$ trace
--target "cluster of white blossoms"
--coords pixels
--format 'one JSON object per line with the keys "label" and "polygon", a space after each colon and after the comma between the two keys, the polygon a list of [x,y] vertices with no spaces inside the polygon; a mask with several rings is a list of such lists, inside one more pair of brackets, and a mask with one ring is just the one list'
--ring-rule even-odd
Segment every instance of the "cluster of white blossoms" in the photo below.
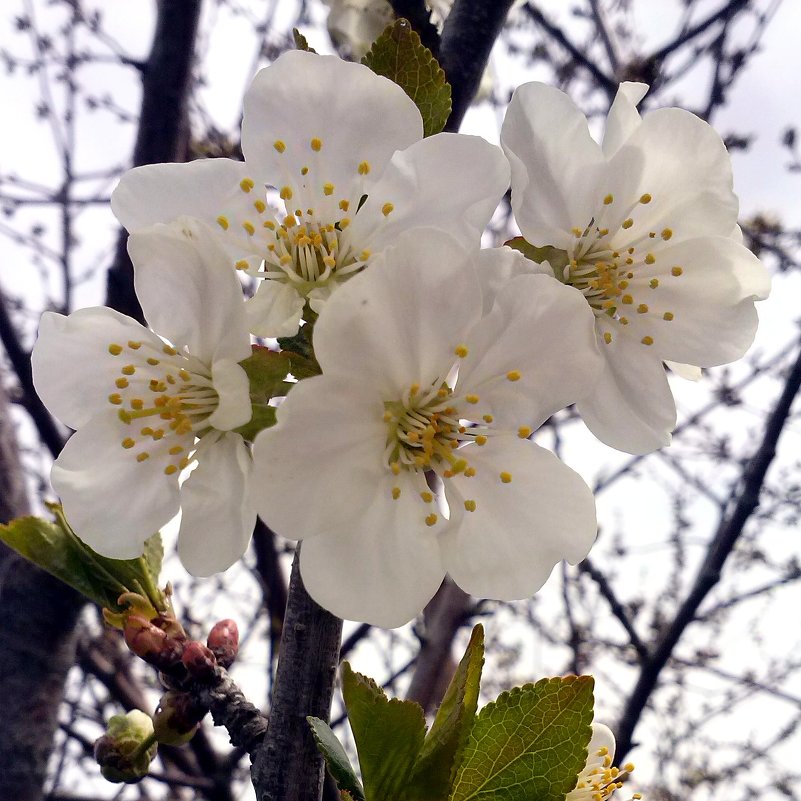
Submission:
{"label": "cluster of white blossoms", "polygon": [[[33,356],[34,383],[51,412],[76,431],[54,466],[51,481],[77,534],[100,553],[121,559],[137,556],[145,540],[182,510],[178,551],[188,570],[201,576],[224,570],[245,552],[257,512],[280,536],[302,540],[301,573],[310,595],[337,615],[385,626],[402,625],[421,610],[447,574],[474,595],[508,600],[527,597],[540,588],[558,561],[584,559],[597,533],[594,500],[582,478],[531,439],[548,417],[573,403],[603,442],[635,454],[666,445],[676,418],[664,364],[684,374],[741,357],[756,332],[754,301],[769,291],[765,270],[739,240],[729,158],[719,137],[705,122],[679,109],[661,109],[641,119],[635,108],[646,87],[624,83],[610,111],[603,146],[592,140],[584,117],[561,91],[527,83],[513,97],[502,131],[502,150],[477,137],[443,133],[425,138],[419,109],[399,87],[361,65],[304,52],[290,52],[257,75],[245,99],[242,135],[243,162],[221,159],[140,167],[124,175],[111,201],[127,230],[137,292],[148,328],[107,308],[81,309],[68,317],[46,312]],[[292,337],[300,331],[321,374],[283,382],[273,426],[254,433],[248,359],[258,337]],[[509,248],[480,250],[481,235],[511,179],[513,208],[529,254],[548,254],[540,264]],[[247,300],[241,277],[256,291]]]}

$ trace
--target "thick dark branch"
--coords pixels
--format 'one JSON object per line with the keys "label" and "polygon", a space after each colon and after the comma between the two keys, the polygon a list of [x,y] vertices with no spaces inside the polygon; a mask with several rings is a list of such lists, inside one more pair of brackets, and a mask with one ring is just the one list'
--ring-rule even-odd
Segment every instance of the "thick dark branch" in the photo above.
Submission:
{"label": "thick dark branch", "polygon": [[767,422],[760,447],[745,467],[741,490],[728,515],[723,517],[709,546],[706,557],[696,576],[691,589],[672,622],[654,648],[649,659],[643,666],[638,680],[618,723],[616,732],[617,748],[616,759],[622,760],[632,746],[632,735],[641,715],[657,684],[661,673],[687,626],[695,620],[698,608],[712,588],[718,583],[726,560],[732,552],[747,522],[759,504],[759,497],[767,471],[775,456],[777,443],[789,416],[792,405],[801,387],[801,351],[788,375],[783,392]]}
{"label": "thick dark branch", "polygon": [[513,0],[495,0],[491,3],[484,0],[456,0],[443,28],[440,45],[439,60],[452,87],[452,111],[445,128],[446,131],[458,131],[464,116],[477,91],[492,48],[501,30]]}
{"label": "thick dark branch", "polygon": [[[188,134],[186,114],[186,103],[190,82],[195,40],[201,5],[201,0],[184,0],[180,2],[161,0],[158,7],[158,16],[153,46],[144,72],[142,103],[133,161],[134,166],[171,161],[184,161],[186,157]],[[118,241],[115,261],[108,271],[106,304],[113,308],[143,322],[142,311],[133,289],[133,269],[127,253],[127,234],[122,232]]]}
{"label": "thick dark branch", "polygon": [[316,746],[306,719],[309,715],[328,720],[338,660],[342,621],[322,608],[308,595],[301,579],[299,565],[300,545],[293,563],[273,697],[270,712],[270,725],[261,748],[254,755],[252,777],[258,801],[319,801],[323,787],[324,764]]}

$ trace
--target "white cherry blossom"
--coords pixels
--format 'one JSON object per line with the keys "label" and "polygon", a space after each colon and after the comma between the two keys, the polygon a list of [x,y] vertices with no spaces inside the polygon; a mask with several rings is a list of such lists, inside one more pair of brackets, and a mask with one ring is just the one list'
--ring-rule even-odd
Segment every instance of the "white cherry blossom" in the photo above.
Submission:
{"label": "white cherry blossom", "polygon": [[561,259],[548,255],[556,277],[582,294],[595,314],[597,336],[606,364],[595,392],[577,405],[582,416],[597,438],[616,448],[641,455],[669,443],[677,413],[664,368],[665,361],[683,375],[698,376],[698,368],[724,364],[743,356],[753,339],[758,321],[753,301],[767,296],[770,280],[757,258],[741,243],[737,223],[738,201],[733,191],[730,158],[720,137],[706,122],[679,108],[661,108],[641,118],[636,107],[648,88],[643,84],[623,83],[610,110],[602,146],[592,140],[585,117],[565,94],[544,84],[530,83],[518,88],[510,104],[500,138],[512,166],[512,206],[522,234],[531,245],[561,250]]}
{"label": "white cherry blossom", "polygon": [[476,245],[509,181],[509,167],[500,149],[477,137],[444,133],[423,139],[422,117],[414,103],[399,86],[361,65],[302,51],[287,52],[257,74],[245,97],[242,136],[243,163],[225,159],[206,159],[183,164],[146,165],[124,175],[112,198],[112,209],[129,231],[184,215],[195,216],[211,227],[229,252],[232,265],[263,280],[248,307],[251,332],[260,336],[288,336],[296,333],[306,303],[316,313],[339,284],[358,272],[403,230],[425,226],[439,228],[464,241]]}
{"label": "white cherry blossom", "polygon": [[512,280],[499,292],[489,313],[482,314],[483,297],[476,270],[476,257],[442,232],[421,229],[404,237],[327,304],[314,329],[315,351],[324,375],[300,381],[279,408],[276,426],[260,433],[254,444],[253,499],[263,520],[282,536],[304,540],[299,563],[307,590],[322,605],[341,616],[387,626],[400,626],[419,612],[436,591],[446,572],[464,589],[479,596],[506,599],[529,597],[543,584],[558,560],[580,561],[590,548],[596,531],[593,497],[582,480],[548,451],[527,440],[549,416],[592,389],[600,364],[593,333],[593,316],[580,296],[547,275],[524,275]]}
{"label": "white cherry blossom", "polygon": [[[149,327],[106,307],[80,309],[69,316],[48,312],[43,315],[32,359],[35,388],[50,411],[69,427],[77,429],[55,462],[50,479],[73,529],[96,551],[111,558],[133,558],[141,554],[144,541],[182,509],[178,551],[185,566],[198,576],[224,570],[244,553],[256,518],[244,494],[252,461],[245,440],[233,430],[251,419],[248,378],[239,363],[250,355],[251,348],[240,285],[216,243],[202,227],[185,219],[174,226],[159,225],[131,236],[128,247],[135,267],[135,287]],[[181,486],[179,475],[193,464],[196,468]]]}
{"label": "white cherry blossom", "polygon": [[[613,765],[615,750],[615,739],[610,729],[603,724],[593,723],[591,739],[587,749],[588,753],[585,765],[578,777],[575,788],[565,796],[565,801],[607,801],[622,784],[621,779],[635,768],[629,763],[623,766],[622,771]],[[632,797],[636,801],[642,797],[636,792]]]}

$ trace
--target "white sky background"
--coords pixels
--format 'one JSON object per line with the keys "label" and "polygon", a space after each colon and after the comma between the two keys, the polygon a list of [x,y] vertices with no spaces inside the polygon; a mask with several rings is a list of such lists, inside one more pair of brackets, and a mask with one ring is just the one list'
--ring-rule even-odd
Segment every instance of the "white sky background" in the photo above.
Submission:
{"label": "white sky background", "polygon": [[[756,135],[749,151],[733,153],[735,180],[744,218],[758,211],[776,215],[791,228],[801,224],[801,174],[786,171],[787,153],[778,145],[783,132],[790,124],[801,128],[799,33],[801,29],[801,2],[786,0],[779,7],[762,42],[762,52],[755,56],[729,95],[729,103],[712,122],[723,135],[733,132]],[[56,189],[60,180],[51,127],[34,116],[39,89],[36,79],[4,74],[0,75],[0,102],[5,124],[0,125],[0,172]],[[224,130],[235,130],[255,59],[251,21],[207,7],[205,31],[211,31],[203,70],[210,84],[199,93],[203,110]],[[627,479],[618,490],[599,499],[599,516],[606,527],[605,536],[622,529],[634,540],[635,570],[629,578],[633,590],[653,580],[654,558],[674,521],[665,507],[665,492],[654,481]],[[43,220],[49,229],[43,240],[58,243],[58,219],[36,208],[21,210],[14,221],[0,216],[0,284],[5,292],[25,297],[32,307],[39,307],[46,296],[59,297],[59,281],[51,274],[45,279],[19,256],[24,252],[3,235],[6,227]],[[103,268],[108,265],[118,225],[106,206],[85,210],[76,227],[82,241],[74,256],[77,276],[97,268],[101,271],[76,289],[75,306],[97,305],[104,297]],[[91,115],[78,114],[76,173],[125,165],[133,149],[134,125],[120,125],[109,112],[101,111]],[[153,29],[152,2],[108,0],[94,4],[104,10],[106,28],[132,58],[146,58]],[[782,277],[771,299],[760,306],[762,325],[754,348],[767,354],[791,338],[798,317],[799,277]],[[115,103],[135,117],[139,103],[138,78],[129,67],[95,65],[82,68],[79,79],[98,96],[108,93]],[[642,34],[641,53],[670,40],[676,21],[673,3],[642,0],[633,3],[636,27]],[[584,436],[568,437],[564,458],[589,479],[628,460]],[[6,0],[0,26],[0,47],[24,55],[24,37],[12,31],[13,17],[33,7],[42,24],[55,16],[42,0]],[[522,642],[523,658],[518,666],[521,682],[539,676],[549,663],[548,649],[530,637]],[[471,110],[462,130],[497,142],[497,113],[488,104]],[[502,85],[510,87],[544,74],[525,72],[518,61],[505,59],[497,47],[493,63]],[[783,620],[763,628],[764,652],[780,653],[797,642],[797,620],[788,639]],[[680,417],[709,400],[707,384],[678,386]],[[717,645],[729,650],[727,669],[752,669],[755,650],[725,640]],[[683,104],[704,96],[709,76],[690,73],[679,87]],[[746,441],[766,401],[756,396],[741,412],[742,428],[737,435]],[[581,30],[581,23],[569,17],[562,0],[548,0],[542,9],[569,30]],[[77,194],[82,197],[107,196],[114,182],[103,178],[82,183]],[[788,541],[786,530],[766,539],[776,551],[798,552],[797,540]],[[801,430],[787,430],[780,446],[785,453],[799,452]],[[250,5],[276,8],[276,29],[284,29],[281,18],[293,3],[280,0]],[[700,501],[691,508],[696,522],[713,524],[713,509]],[[322,52],[331,50],[323,31],[308,29],[310,44]],[[355,668],[381,675],[382,666],[370,666],[371,654],[356,654]],[[561,588],[555,577],[541,594],[543,604],[555,603]],[[658,95],[651,103],[668,106],[680,97]],[[496,634],[520,645],[519,634],[498,629]],[[703,3],[699,18],[720,5],[716,2]],[[722,721],[720,735],[725,742],[731,721]],[[675,475],[665,470],[664,483],[675,482]],[[738,719],[737,726],[756,726],[757,722]],[[786,689],[801,695],[801,681]],[[653,730],[647,720],[638,738]],[[644,779],[654,766],[642,765]],[[769,705],[764,710],[769,720],[774,711]],[[322,6],[314,14],[324,20]],[[602,694],[605,678],[599,679]]]}

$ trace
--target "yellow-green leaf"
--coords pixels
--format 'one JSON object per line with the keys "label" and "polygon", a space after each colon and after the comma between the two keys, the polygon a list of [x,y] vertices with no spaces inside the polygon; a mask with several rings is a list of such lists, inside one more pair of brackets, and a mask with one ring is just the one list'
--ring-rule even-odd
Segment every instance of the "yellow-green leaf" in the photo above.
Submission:
{"label": "yellow-green leaf", "polygon": [[546,679],[504,693],[481,710],[476,719],[463,753],[449,801],[564,801],[565,795],[573,789],[586,760],[593,716],[593,678],[588,676]]}
{"label": "yellow-green leaf", "polygon": [[329,770],[340,791],[347,793],[347,797],[359,801],[365,801],[364,792],[341,743],[326,722],[313,716],[308,716],[307,720],[318,748],[324,757]]}
{"label": "yellow-green leaf", "polygon": [[537,263],[541,263],[547,261],[554,270],[560,270],[567,266],[569,260],[566,251],[550,246],[538,247],[533,246],[522,236],[512,238],[503,244],[521,253],[528,259]]}
{"label": "yellow-green leaf", "polygon": [[412,768],[423,743],[425,732],[425,718],[421,707],[413,702],[387,698],[383,691],[369,678],[353,671],[345,661],[342,671],[342,691],[359,758],[365,797],[369,801],[398,801],[405,797]]}
{"label": "yellow-green leaf", "polygon": [[398,84],[416,104],[422,116],[425,136],[430,136],[443,130],[451,111],[451,88],[442,69],[429,49],[425,47],[409,22],[401,18],[386,28],[361,61],[377,74],[388,78]]}
{"label": "yellow-green leaf", "polygon": [[432,726],[426,737],[414,770],[408,797],[414,801],[440,801],[447,798],[463,749],[475,719],[481,674],[484,661],[484,631],[480,623],[474,627],[465,653],[447,689]]}

